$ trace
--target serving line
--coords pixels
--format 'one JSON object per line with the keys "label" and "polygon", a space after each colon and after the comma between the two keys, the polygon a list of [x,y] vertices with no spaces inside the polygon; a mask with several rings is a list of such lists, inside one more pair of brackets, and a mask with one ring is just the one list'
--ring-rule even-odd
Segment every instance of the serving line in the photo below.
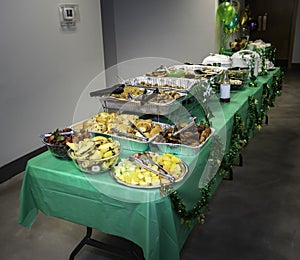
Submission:
{"label": "serving line", "polygon": [[[57,159],[47,151],[35,157],[28,161],[21,190],[20,201],[19,224],[29,228],[33,224],[40,210],[46,215],[61,218],[87,227],[87,233],[83,241],[83,245],[90,240],[92,228],[105,233],[122,237],[135,243],[142,248],[145,259],[180,259],[180,251],[193,228],[197,223],[196,219],[188,225],[182,224],[181,219],[174,210],[170,196],[162,197],[159,189],[136,189],[119,184],[107,173],[99,175],[85,174],[79,171],[70,161]],[[200,153],[190,156],[179,156],[189,167],[190,171],[186,178],[176,186],[176,190],[182,197],[188,209],[192,208],[202,195],[199,189],[199,183],[205,172],[205,167],[209,157],[212,144],[211,139],[201,148]],[[263,89],[262,84],[271,83],[273,76],[280,70],[276,70],[267,76],[258,78],[258,88],[246,88],[239,92],[232,93],[231,103],[222,105],[225,116],[226,126],[212,118],[212,123],[217,133],[225,128],[230,141],[234,118],[234,114],[238,112],[245,121],[248,116],[248,96],[254,96],[258,101],[260,107]],[[216,173],[216,182],[212,185],[211,193],[213,194],[224,177]],[[120,158],[127,158],[133,153],[127,150],[123,150]],[[229,141],[226,145],[226,150],[230,149]],[[77,250],[71,254],[74,256]]]}

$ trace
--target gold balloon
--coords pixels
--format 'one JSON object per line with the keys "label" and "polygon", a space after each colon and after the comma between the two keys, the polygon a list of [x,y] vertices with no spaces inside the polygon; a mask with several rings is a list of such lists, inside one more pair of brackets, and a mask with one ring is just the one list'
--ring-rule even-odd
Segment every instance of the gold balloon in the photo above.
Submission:
{"label": "gold balloon", "polygon": [[246,24],[249,18],[248,14],[250,9],[249,5],[247,5],[243,11],[240,17],[240,23],[242,26]]}
{"label": "gold balloon", "polygon": [[247,12],[243,11],[243,12],[240,18],[240,22],[242,26],[245,25],[248,20],[249,17],[248,16]]}

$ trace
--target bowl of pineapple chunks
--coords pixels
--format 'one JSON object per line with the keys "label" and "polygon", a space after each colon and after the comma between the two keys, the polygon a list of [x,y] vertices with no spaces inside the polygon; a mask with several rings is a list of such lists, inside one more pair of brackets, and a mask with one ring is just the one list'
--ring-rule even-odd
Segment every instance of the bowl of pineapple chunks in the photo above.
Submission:
{"label": "bowl of pineapple chunks", "polygon": [[[123,158],[122,158],[120,162],[112,168],[111,173],[112,177],[118,182],[126,186],[137,188],[158,188],[165,184],[172,184],[169,179],[162,176],[157,173],[163,172],[170,176],[174,177],[175,183],[179,182],[187,175],[188,171],[188,166],[178,157],[172,154],[167,153],[161,154],[154,152],[147,152],[147,156],[150,156],[152,163],[146,162],[144,166],[135,162],[135,161]],[[140,158],[142,154],[138,153],[132,156],[144,161]]]}

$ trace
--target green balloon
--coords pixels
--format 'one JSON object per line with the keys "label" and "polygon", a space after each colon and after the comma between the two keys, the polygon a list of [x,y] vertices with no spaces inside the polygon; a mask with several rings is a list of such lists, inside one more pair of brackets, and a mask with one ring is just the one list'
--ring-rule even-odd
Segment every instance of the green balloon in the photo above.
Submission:
{"label": "green balloon", "polygon": [[217,10],[217,14],[221,20],[225,25],[229,24],[234,18],[236,13],[234,6],[229,2],[224,2],[219,5]]}
{"label": "green balloon", "polygon": [[239,18],[238,14],[236,14],[231,22],[226,25],[227,28],[230,29],[235,29],[235,28],[239,23]]}

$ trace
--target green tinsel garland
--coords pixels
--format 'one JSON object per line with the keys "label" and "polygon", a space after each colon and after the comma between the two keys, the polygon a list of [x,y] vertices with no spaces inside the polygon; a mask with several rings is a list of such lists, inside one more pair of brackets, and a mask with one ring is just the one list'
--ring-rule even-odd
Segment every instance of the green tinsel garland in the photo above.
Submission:
{"label": "green tinsel garland", "polygon": [[[264,85],[262,101],[262,106],[260,112],[258,110],[258,101],[252,96],[248,96],[248,110],[249,120],[247,125],[237,112],[234,116],[234,120],[230,147],[229,151],[225,154],[221,163],[219,160],[221,151],[223,147],[219,137],[215,137],[212,141],[212,145],[220,147],[218,148],[211,149],[210,160],[214,168],[220,166],[218,171],[221,176],[225,174],[230,170],[241,150],[247,145],[250,134],[255,128],[255,127],[260,128],[264,117],[269,109],[273,104],[276,96],[281,95],[281,87],[284,73],[281,71],[280,75],[273,78],[272,91],[271,95],[270,85],[266,84]],[[175,211],[181,219],[182,223],[189,224],[196,219],[203,224],[205,221],[205,217],[204,212],[208,207],[209,200],[211,196],[211,190],[216,180],[217,174],[213,179],[199,191],[201,198],[190,210],[187,209],[183,200],[176,190],[169,195]]]}
{"label": "green tinsel garland", "polygon": [[256,127],[259,129],[260,129],[262,124],[262,120],[259,113],[258,108],[257,109],[258,102],[253,96],[249,96],[248,99],[248,109],[249,119],[247,129],[249,135],[251,130],[253,132]]}
{"label": "green tinsel garland", "polygon": [[267,114],[270,108],[271,107],[273,106],[273,102],[271,96],[271,90],[269,84],[265,83],[266,84],[263,84],[262,103],[260,111],[260,119],[262,122],[264,118]]}
{"label": "green tinsel garland", "polygon": [[221,169],[228,173],[230,169],[231,169],[237,158],[237,157],[242,149],[243,148],[247,145],[248,141],[248,133],[246,128],[245,130],[245,124],[240,116],[237,112],[234,116],[234,120],[233,124],[231,140],[229,151],[226,153],[224,157],[221,165]]}
{"label": "green tinsel garland", "polygon": [[214,177],[204,188],[200,189],[201,197],[201,198],[195,205],[192,209],[188,210],[187,210],[184,202],[182,198],[178,195],[177,190],[170,194],[170,195],[174,208],[175,211],[181,219],[182,223],[189,224],[195,219],[199,219],[197,220],[202,224],[204,224],[205,220],[204,210],[208,208],[208,203],[211,196],[211,187],[214,182],[215,182],[215,178]]}
{"label": "green tinsel garland", "polygon": [[[251,127],[246,128],[245,123],[237,112],[234,116],[234,119],[232,133],[231,142],[229,151],[225,154],[221,163],[220,162],[220,155],[217,151],[221,152],[222,144],[219,137],[215,137],[212,141],[212,145],[215,148],[211,149],[210,159],[210,163],[215,167],[220,166],[219,173],[221,176],[226,174],[230,170],[236,159],[243,147],[247,145],[249,137],[249,128],[252,129],[252,125],[257,125],[257,121],[259,121],[257,107],[256,108],[257,101],[252,97],[248,98],[249,105],[248,114],[249,112],[250,123]],[[199,222],[203,224],[205,221],[205,216],[204,212],[208,207],[209,200],[211,196],[211,188],[216,180],[216,175],[205,187],[201,188],[199,192],[201,197],[192,208],[188,210],[183,200],[179,195],[177,191],[172,192],[170,196],[174,209],[177,214],[181,219],[182,223],[189,224],[195,219],[198,219]]]}
{"label": "green tinsel garland", "polygon": [[[188,211],[183,200],[179,195],[177,191],[175,191],[170,194],[170,198],[172,202],[174,210],[181,219],[181,223],[190,224],[194,219],[198,219],[199,223],[204,224],[205,220],[205,216],[204,212],[208,207],[209,200],[211,196],[211,188],[215,183],[217,176],[216,174],[209,183],[199,190],[199,194],[202,198]],[[209,162],[211,165],[210,171],[216,172],[218,168],[220,168],[221,160],[223,156],[223,145],[219,136],[213,136],[211,142],[211,148],[209,158]],[[220,175],[223,170],[219,169]]]}

